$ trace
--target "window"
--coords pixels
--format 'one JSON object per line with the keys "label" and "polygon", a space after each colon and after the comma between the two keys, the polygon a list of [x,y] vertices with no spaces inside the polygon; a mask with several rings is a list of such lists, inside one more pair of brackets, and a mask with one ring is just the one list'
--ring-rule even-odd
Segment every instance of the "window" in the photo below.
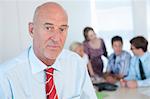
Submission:
{"label": "window", "polygon": [[125,46],[124,45],[125,50],[130,50],[130,46],[129,41],[134,34],[133,33],[133,24],[132,1],[130,0],[96,0],[91,0],[91,10],[92,16],[91,14],[92,25],[96,31],[97,35],[103,38],[107,46],[108,52],[112,52],[111,43],[111,38],[115,35],[119,35],[123,37],[124,42],[127,42]]}

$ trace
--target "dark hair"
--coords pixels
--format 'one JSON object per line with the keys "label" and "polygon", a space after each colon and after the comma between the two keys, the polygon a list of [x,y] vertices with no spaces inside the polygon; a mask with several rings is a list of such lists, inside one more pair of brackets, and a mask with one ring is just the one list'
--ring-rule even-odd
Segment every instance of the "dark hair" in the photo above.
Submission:
{"label": "dark hair", "polygon": [[135,48],[139,49],[140,47],[145,53],[147,51],[148,43],[148,41],[142,36],[138,36],[136,37],[135,37],[130,40],[130,44],[132,44]]}
{"label": "dark hair", "polygon": [[94,29],[91,27],[85,27],[83,31],[84,37],[86,42],[87,40],[88,42],[88,33],[89,31],[93,31],[94,33]]}
{"label": "dark hair", "polygon": [[123,42],[122,37],[118,36],[114,36],[111,40],[112,46],[113,44],[113,42],[118,41],[120,41],[123,45]]}

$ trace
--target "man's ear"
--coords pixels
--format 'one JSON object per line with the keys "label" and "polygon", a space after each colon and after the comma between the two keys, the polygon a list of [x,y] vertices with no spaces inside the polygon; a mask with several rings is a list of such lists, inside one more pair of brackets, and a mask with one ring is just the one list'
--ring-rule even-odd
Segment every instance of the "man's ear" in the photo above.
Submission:
{"label": "man's ear", "polygon": [[29,22],[28,27],[30,36],[33,38],[33,34],[34,36],[33,31],[33,23],[31,22]]}

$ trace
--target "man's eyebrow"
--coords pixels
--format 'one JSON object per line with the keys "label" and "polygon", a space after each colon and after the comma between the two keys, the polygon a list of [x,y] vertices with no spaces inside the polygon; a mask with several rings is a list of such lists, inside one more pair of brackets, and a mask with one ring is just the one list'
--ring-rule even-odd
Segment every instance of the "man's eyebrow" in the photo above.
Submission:
{"label": "man's eyebrow", "polygon": [[52,23],[44,23],[44,25],[55,25]]}
{"label": "man's eyebrow", "polygon": [[[44,25],[55,25],[52,23],[44,23]],[[61,27],[70,27],[67,25],[61,25]]]}
{"label": "man's eyebrow", "polygon": [[60,25],[63,27],[70,27],[67,25]]}

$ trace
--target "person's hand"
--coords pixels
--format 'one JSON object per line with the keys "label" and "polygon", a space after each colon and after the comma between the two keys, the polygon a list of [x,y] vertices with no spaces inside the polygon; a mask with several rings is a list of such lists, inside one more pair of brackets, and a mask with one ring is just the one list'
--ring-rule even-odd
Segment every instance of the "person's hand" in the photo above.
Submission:
{"label": "person's hand", "polygon": [[133,80],[128,80],[130,81],[126,81],[128,82],[126,83],[128,88],[137,88],[137,81]]}
{"label": "person's hand", "polygon": [[96,75],[92,75],[91,78],[91,79],[93,83],[97,83],[97,79],[99,78],[98,75],[94,74]]}
{"label": "person's hand", "polygon": [[115,82],[116,84],[116,79],[115,78],[111,76],[108,76],[104,79],[106,79],[106,82],[114,84]]}
{"label": "person's hand", "polygon": [[120,82],[121,87],[126,87],[127,81],[123,79],[121,79]]}

